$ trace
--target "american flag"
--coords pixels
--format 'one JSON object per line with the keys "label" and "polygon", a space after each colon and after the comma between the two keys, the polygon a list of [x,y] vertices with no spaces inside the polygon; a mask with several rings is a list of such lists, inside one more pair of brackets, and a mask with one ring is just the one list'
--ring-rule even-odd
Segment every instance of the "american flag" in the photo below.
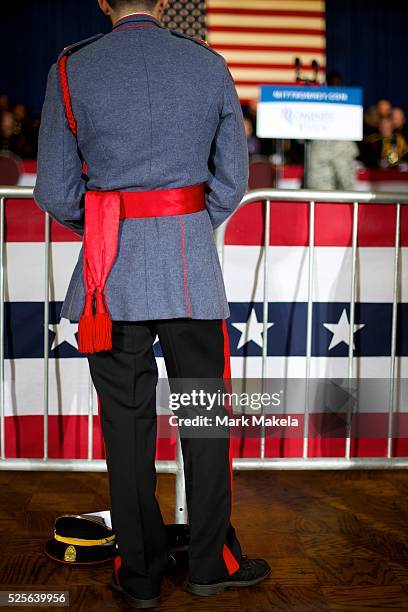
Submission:
{"label": "american flag", "polygon": [[206,38],[210,46],[224,56],[228,63],[235,80],[241,101],[246,102],[257,99],[259,84],[278,83],[293,83],[295,79],[294,61],[297,56],[301,59],[303,73],[307,76],[311,76],[312,72],[311,64],[313,60],[317,61],[322,71],[325,66],[325,0],[288,0],[284,3],[279,0],[208,0],[204,2],[200,0],[172,0],[164,20],[167,26],[198,38]]}

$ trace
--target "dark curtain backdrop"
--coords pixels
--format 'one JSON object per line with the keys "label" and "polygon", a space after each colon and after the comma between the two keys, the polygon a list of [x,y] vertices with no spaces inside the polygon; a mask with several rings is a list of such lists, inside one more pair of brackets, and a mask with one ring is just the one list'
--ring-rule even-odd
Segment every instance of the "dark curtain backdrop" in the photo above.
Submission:
{"label": "dark curtain backdrop", "polygon": [[14,102],[19,101],[27,104],[32,113],[39,113],[43,102],[48,71],[64,47],[98,33],[110,31],[110,21],[101,13],[96,0],[2,0],[0,11],[0,55],[1,59],[0,76],[0,93],[8,93]]}
{"label": "dark curtain backdrop", "polygon": [[[371,104],[381,97],[389,97],[395,105],[402,105],[408,110],[407,48],[408,34],[408,0],[326,0],[327,16],[327,48],[329,69],[337,69],[343,74],[346,84],[364,86],[366,104]],[[97,33],[110,31],[109,21],[100,13],[96,0],[11,0],[2,3],[0,23],[0,93],[7,92],[13,100],[26,103],[32,113],[38,113],[41,109],[48,70],[64,46]]]}
{"label": "dark curtain backdrop", "polygon": [[403,106],[408,112],[408,80],[407,75],[408,49],[408,0],[326,0],[327,34],[327,61],[328,69],[337,69],[343,75],[345,84],[364,87],[365,105],[372,105],[380,98],[390,99],[394,105]]}

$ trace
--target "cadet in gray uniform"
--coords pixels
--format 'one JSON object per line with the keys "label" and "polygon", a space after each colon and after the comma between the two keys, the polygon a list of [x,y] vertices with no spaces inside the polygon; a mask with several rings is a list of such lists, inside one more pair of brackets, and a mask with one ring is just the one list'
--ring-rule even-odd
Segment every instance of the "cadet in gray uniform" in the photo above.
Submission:
{"label": "cadet in gray uniform", "polygon": [[[162,517],[155,496],[156,406],[157,369],[152,346],[158,334],[170,380],[210,378],[225,385],[230,375],[226,320],[229,310],[212,231],[236,209],[248,185],[248,155],[241,108],[231,76],[223,58],[199,41],[164,29],[159,21],[168,0],[98,0],[102,10],[112,18],[113,31],[66,48],[50,71],[42,115],[35,194],[36,203],[58,221],[83,237],[83,246],[63,305],[62,316],[79,322],[78,349],[86,354],[99,401],[110,487],[112,521],[119,548],[111,583],[133,607],[157,607],[162,576],[169,559]],[[267,562],[243,556],[231,522],[231,470],[229,437],[182,437],[190,531],[188,591],[201,595],[217,594],[232,586],[253,586],[271,573]]]}

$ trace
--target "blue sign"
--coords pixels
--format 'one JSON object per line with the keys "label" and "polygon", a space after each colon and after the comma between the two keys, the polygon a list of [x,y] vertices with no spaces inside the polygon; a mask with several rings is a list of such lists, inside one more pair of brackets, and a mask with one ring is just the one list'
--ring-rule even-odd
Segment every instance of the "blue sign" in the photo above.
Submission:
{"label": "blue sign", "polygon": [[313,140],[337,140],[358,141],[363,139],[363,92],[361,88],[351,87],[291,86],[273,85],[263,85],[260,89],[260,100],[258,105],[257,122],[257,135],[262,138],[302,139]]}

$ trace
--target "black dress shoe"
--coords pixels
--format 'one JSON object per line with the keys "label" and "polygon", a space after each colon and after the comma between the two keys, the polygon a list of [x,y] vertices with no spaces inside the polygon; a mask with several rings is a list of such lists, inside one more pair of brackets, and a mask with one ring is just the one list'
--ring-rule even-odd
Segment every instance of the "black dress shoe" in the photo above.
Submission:
{"label": "black dress shoe", "polygon": [[112,574],[111,585],[112,589],[121,594],[128,605],[133,608],[155,608],[160,606],[160,600],[159,596],[149,599],[142,599],[138,598],[129,590],[122,587],[116,577],[115,571]]}
{"label": "black dress shoe", "polygon": [[186,590],[193,594],[206,596],[218,594],[224,592],[227,588],[240,587],[248,587],[253,586],[263,581],[270,575],[271,569],[268,563],[262,559],[249,559],[245,554],[242,557],[240,568],[226,579],[216,582],[202,583],[188,582]]}

